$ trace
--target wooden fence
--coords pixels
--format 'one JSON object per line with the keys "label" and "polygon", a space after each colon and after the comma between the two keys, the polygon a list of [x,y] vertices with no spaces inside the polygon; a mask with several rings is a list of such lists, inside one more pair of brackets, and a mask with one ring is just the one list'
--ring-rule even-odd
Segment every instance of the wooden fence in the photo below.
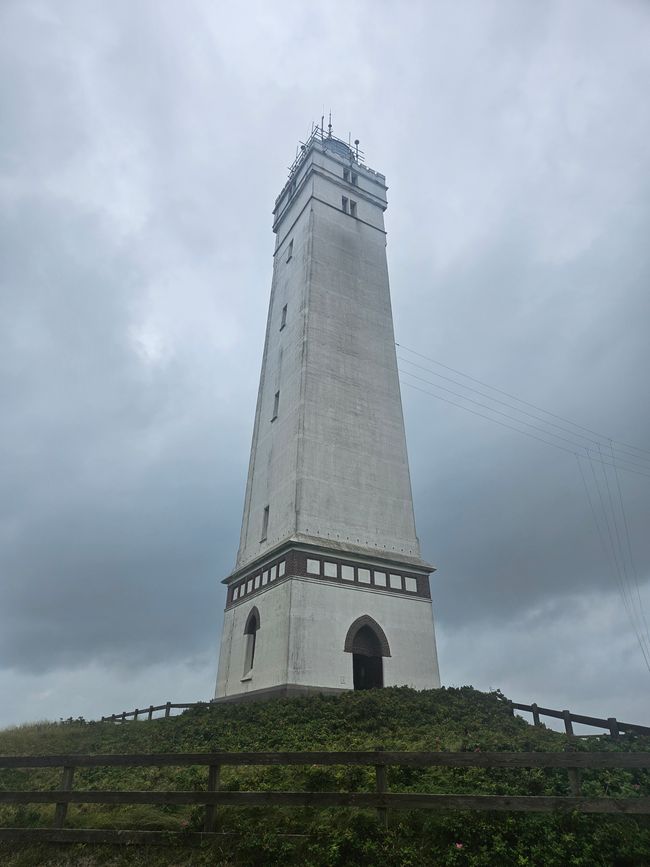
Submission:
{"label": "wooden fence", "polygon": [[529,705],[507,701],[508,706],[513,710],[520,710],[530,712],[533,717],[533,723],[537,726],[542,725],[540,717],[544,716],[563,720],[566,734],[574,736],[573,723],[604,729],[613,737],[617,737],[621,734],[630,733],[644,735],[650,735],[650,727],[622,722],[613,717],[605,719],[571,713],[569,710],[557,710],[541,707],[534,703]]}
{"label": "wooden fence", "polygon": [[101,722],[125,722],[132,719],[136,722],[139,718],[150,720],[154,717],[154,714],[162,712],[162,716],[166,718],[172,716],[172,710],[183,710],[198,707],[207,707],[214,706],[214,703],[206,701],[205,702],[179,703],[166,702],[165,704],[155,706],[151,705],[143,708],[136,708],[135,710],[101,717]]}
{"label": "wooden fence", "polygon": [[[650,769],[650,752],[518,752],[399,752],[378,750],[363,752],[226,752],[189,754],[71,755],[0,757],[0,769],[59,767],[63,770],[59,789],[44,791],[0,791],[0,804],[56,804],[53,828],[0,828],[0,839],[76,842],[119,842],[170,843],[175,840],[193,845],[221,836],[216,832],[217,806],[256,807],[368,808],[376,810],[381,823],[387,825],[388,810],[469,810],[549,813],[555,811],[627,815],[650,814],[650,797],[582,797],[580,776],[582,769]],[[571,796],[554,796],[397,793],[388,791],[387,766],[418,768],[440,767],[455,768],[519,769],[524,768],[563,769],[567,771]],[[256,791],[220,791],[220,773],[224,766],[291,766],[369,766],[375,768],[375,792]],[[116,805],[141,804],[170,805],[203,805],[205,809],[204,832],[84,829],[64,828],[68,804],[92,804]],[[75,770],[79,768],[116,767],[171,767],[204,766],[208,768],[205,791],[80,791],[73,788]]]}
{"label": "wooden fence", "polygon": [[[603,729],[614,737],[627,733],[650,735],[650,727],[622,722],[613,717],[607,718],[598,718],[572,713],[568,710],[558,710],[541,707],[534,703],[529,705],[508,701],[503,701],[512,711],[519,710],[531,713],[536,726],[542,725],[540,718],[544,716],[563,720],[567,735],[574,735],[573,724],[580,724]],[[101,717],[101,722],[125,722],[129,720],[147,719],[151,720],[157,712],[166,718],[172,716],[172,710],[183,710],[198,707],[219,707],[217,703],[211,702],[177,703],[167,702],[157,706],[151,705],[147,707]]]}

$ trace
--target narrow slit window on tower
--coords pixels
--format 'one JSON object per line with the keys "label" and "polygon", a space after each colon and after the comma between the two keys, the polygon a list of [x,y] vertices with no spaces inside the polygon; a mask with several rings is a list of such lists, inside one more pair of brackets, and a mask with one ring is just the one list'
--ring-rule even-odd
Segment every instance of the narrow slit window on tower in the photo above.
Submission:
{"label": "narrow slit window on tower", "polygon": [[288,262],[292,259],[293,251],[293,239],[291,239],[288,246],[287,251],[286,263],[287,262]]}
{"label": "narrow slit window on tower", "polygon": [[343,180],[349,182],[351,173],[350,171],[351,170],[347,168],[343,170]]}
{"label": "narrow slit window on tower", "polygon": [[262,528],[262,532],[260,541],[265,541],[267,538],[269,518],[269,506],[267,505],[264,509],[263,513]]}
{"label": "narrow slit window on tower", "polygon": [[354,217],[358,216],[357,215],[357,204],[354,200],[350,200],[349,205],[350,211],[350,215]]}
{"label": "narrow slit window on tower", "polygon": [[289,305],[285,304],[282,309],[281,316],[281,320],[280,329],[278,330],[282,330],[284,329],[286,325],[287,315],[287,310],[288,306]]}
{"label": "narrow slit window on tower", "polygon": [[274,402],[273,411],[271,419],[271,422],[275,421],[278,416],[279,405],[280,391],[278,390],[274,396]]}
{"label": "narrow slit window on tower", "polygon": [[352,173],[351,176],[351,181],[352,185],[358,185],[358,176],[356,173]]}
{"label": "narrow slit window on tower", "polygon": [[348,213],[348,198],[346,197],[342,197],[342,209],[344,213]]}

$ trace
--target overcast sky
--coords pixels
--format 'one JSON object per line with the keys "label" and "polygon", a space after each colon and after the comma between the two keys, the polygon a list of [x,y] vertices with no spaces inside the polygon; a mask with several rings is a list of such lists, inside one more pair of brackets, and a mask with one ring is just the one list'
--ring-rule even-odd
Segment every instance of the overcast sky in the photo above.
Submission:
{"label": "overcast sky", "polygon": [[[360,138],[369,165],[386,174],[389,187],[388,251],[397,341],[420,355],[402,349],[403,397],[418,529],[424,556],[438,566],[432,582],[443,684],[500,688],[515,700],[650,724],[650,678],[629,611],[643,637],[642,601],[650,619],[650,450],[648,390],[650,299],[650,8],[644,1],[508,2],[284,2],[3,0],[0,20],[0,725],[36,719],[99,715],[159,702],[206,699],[213,695],[224,595],[221,583],[236,555],[272,268],[271,210],[299,141],[331,106],[335,134]],[[437,365],[437,361],[553,413],[541,434],[531,416],[513,413],[513,400]],[[581,458],[586,487],[571,443],[591,445],[569,421],[588,428],[609,463],[613,438],[617,469]],[[440,386],[506,413],[501,416],[443,390]],[[568,449],[555,448],[502,425],[512,425]]]}

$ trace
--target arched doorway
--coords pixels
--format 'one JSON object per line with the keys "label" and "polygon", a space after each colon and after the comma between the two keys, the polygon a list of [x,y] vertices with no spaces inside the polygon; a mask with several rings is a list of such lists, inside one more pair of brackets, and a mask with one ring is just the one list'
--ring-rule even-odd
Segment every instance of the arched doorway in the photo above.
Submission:
{"label": "arched doorway", "polygon": [[383,661],[383,656],[390,656],[390,651],[386,637],[380,626],[368,614],[356,620],[349,629],[345,644],[345,651],[352,653],[353,675],[354,690],[360,690],[384,687]]}
{"label": "arched doorway", "polygon": [[354,689],[359,690],[383,687],[383,663],[380,642],[371,627],[366,625],[360,628],[354,639],[352,652],[353,660],[353,675]]}

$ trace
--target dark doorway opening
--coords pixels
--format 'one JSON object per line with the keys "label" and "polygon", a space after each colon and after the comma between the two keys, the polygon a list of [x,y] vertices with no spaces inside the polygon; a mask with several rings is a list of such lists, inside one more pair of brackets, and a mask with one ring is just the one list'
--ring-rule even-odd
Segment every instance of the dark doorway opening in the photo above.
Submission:
{"label": "dark doorway opening", "polygon": [[383,668],[381,656],[377,657],[369,657],[358,654],[353,654],[353,682],[355,690],[362,690],[383,687]]}
{"label": "dark doorway opening", "polygon": [[383,687],[383,663],[380,640],[370,626],[364,625],[355,635],[352,648],[353,658],[353,683],[355,691]]}

